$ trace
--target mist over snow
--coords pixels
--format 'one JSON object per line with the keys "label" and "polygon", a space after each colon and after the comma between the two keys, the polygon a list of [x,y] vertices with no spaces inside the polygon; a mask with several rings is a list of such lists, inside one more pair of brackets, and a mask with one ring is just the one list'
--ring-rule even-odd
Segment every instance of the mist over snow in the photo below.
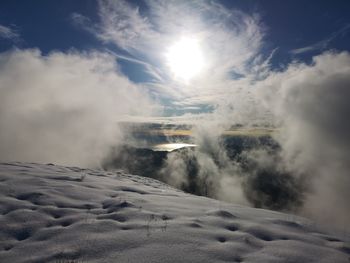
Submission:
{"label": "mist over snow", "polygon": [[[270,71],[268,76],[262,80],[254,83],[252,93],[257,102],[256,107],[261,107],[261,111],[268,109],[271,113],[272,120],[278,129],[273,135],[273,139],[279,144],[278,150],[272,150],[270,146],[261,145],[255,149],[244,151],[241,155],[249,164],[235,163],[227,159],[227,151],[220,140],[220,134],[228,124],[219,122],[225,120],[222,110],[214,111],[214,118],[208,121],[202,120],[198,123],[194,133],[194,142],[198,144],[197,156],[199,164],[200,176],[209,176],[209,182],[214,182],[215,196],[221,199],[244,203],[251,203],[255,205],[277,209],[287,209],[309,216],[323,223],[335,221],[342,227],[347,226],[350,219],[348,188],[350,181],[349,173],[350,133],[348,118],[350,111],[349,99],[350,95],[350,53],[327,52],[314,58],[312,64],[294,63],[284,70],[278,72]],[[169,165],[175,165],[172,175],[178,177],[179,171],[183,167],[171,159]],[[265,191],[263,189],[265,180],[270,181],[269,185],[278,189]],[[247,168],[242,170],[242,166]]]}
{"label": "mist over snow", "polygon": [[302,214],[322,223],[337,222],[338,227],[347,227],[349,220],[348,187],[349,183],[349,129],[347,119],[350,113],[349,98],[350,55],[346,52],[328,52],[314,58],[312,64],[294,63],[282,71],[270,71],[267,77],[252,84],[252,94],[256,101],[255,107],[264,111],[269,110],[271,121],[277,129],[272,135],[272,142],[264,143],[257,141],[254,147],[246,147],[230,159],[230,149],[221,134],[230,127],[229,111],[224,112],[220,106],[211,114],[191,121],[194,125],[190,141],[198,146],[195,150],[170,153],[159,175],[164,180],[170,184],[200,195],[205,195],[236,203],[292,212]]}

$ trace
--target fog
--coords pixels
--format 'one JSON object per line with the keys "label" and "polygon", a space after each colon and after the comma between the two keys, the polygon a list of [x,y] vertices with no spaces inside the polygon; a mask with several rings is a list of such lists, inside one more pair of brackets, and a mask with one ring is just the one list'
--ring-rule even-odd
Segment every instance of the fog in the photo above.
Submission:
{"label": "fog", "polygon": [[145,91],[139,86],[132,83],[120,73],[114,57],[107,54],[96,52],[82,52],[72,51],[67,53],[53,52],[47,55],[42,55],[38,49],[24,50],[13,50],[0,54],[0,161],[50,162],[60,164],[96,167],[111,145],[117,144],[123,136],[118,128],[117,121],[129,115],[146,115],[151,113],[156,106],[152,104]]}
{"label": "fog", "polygon": [[273,73],[260,84],[256,95],[262,98],[265,106],[272,110],[282,128],[280,133],[276,134],[276,139],[282,147],[281,155],[282,161],[286,168],[291,171],[296,178],[304,178],[310,186],[302,208],[302,213],[325,222],[337,222],[339,226],[347,225],[350,220],[350,211],[348,186],[350,182],[350,154],[350,127],[348,119],[350,112],[350,54],[346,52],[339,53],[335,52],[327,52],[314,58],[312,63],[308,65],[297,63],[290,66],[283,72]]}

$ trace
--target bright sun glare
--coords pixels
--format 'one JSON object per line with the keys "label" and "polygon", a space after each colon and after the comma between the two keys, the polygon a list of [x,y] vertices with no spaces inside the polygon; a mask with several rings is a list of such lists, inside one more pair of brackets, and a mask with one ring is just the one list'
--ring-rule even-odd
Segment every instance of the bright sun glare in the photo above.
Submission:
{"label": "bright sun glare", "polygon": [[176,79],[182,80],[186,82],[188,81],[200,73],[204,66],[204,59],[200,48],[199,41],[194,38],[183,38],[172,45],[168,50],[166,54],[167,63],[171,71]]}

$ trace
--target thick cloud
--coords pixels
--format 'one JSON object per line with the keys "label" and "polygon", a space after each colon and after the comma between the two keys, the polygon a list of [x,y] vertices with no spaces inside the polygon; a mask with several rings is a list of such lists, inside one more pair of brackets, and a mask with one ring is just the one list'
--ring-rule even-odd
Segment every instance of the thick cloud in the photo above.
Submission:
{"label": "thick cloud", "polygon": [[286,71],[278,73],[270,73],[269,77],[262,82],[257,92],[257,96],[264,99],[265,106],[273,112],[281,126],[281,130],[276,137],[281,146],[284,165],[297,176],[306,177],[311,186],[310,192],[306,197],[303,210],[305,214],[322,221],[332,220],[338,222],[342,226],[347,225],[350,220],[350,205],[348,201],[350,197],[348,189],[350,182],[350,124],[349,120],[350,112],[350,54],[346,52],[338,53],[329,52],[314,58],[313,63],[309,65],[296,63],[288,67]]}
{"label": "thick cloud", "polygon": [[86,53],[71,52],[67,53],[55,52],[43,57],[39,50],[15,50],[0,54],[0,160],[44,162],[50,162],[88,166],[98,165],[100,160],[109,146],[117,144],[122,135],[117,126],[117,121],[128,115],[145,115],[150,114],[153,108],[151,102],[141,88],[132,83],[125,77],[118,72],[114,57],[96,52]]}

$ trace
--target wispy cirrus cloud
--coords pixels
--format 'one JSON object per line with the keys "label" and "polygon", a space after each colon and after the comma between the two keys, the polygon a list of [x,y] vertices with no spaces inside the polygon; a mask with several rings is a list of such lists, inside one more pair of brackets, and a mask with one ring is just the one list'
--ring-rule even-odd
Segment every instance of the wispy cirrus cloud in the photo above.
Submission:
{"label": "wispy cirrus cloud", "polygon": [[17,30],[12,27],[4,26],[5,25],[0,25],[0,38],[2,38],[10,40],[18,40],[20,37],[19,32],[18,34]]}
{"label": "wispy cirrus cloud", "polygon": [[[146,70],[153,80],[148,86],[151,92],[161,99],[166,98],[171,102],[181,103],[188,107],[192,107],[200,104],[221,105],[228,96],[234,98],[234,95],[242,91],[241,87],[256,79],[265,66],[266,59],[259,53],[262,47],[265,29],[256,13],[250,15],[238,10],[227,9],[222,5],[213,1],[166,1],[150,0],[145,2],[147,7],[144,11],[126,1],[118,1],[100,0],[99,5],[99,22],[94,24],[86,18],[74,14],[75,20],[105,43],[111,43],[128,53],[130,57],[129,61],[133,60],[137,63],[143,62]],[[198,39],[205,58],[205,65],[202,73],[189,83],[181,83],[173,79],[166,63],[165,54],[168,48],[183,36],[188,36]],[[239,80],[234,76],[240,76]]]}
{"label": "wispy cirrus cloud", "polygon": [[329,44],[334,40],[340,36],[347,34],[350,28],[350,24],[347,24],[338,30],[333,33],[328,37],[310,45],[292,50],[289,52],[295,55],[301,54],[314,51],[322,51],[328,48]]}

